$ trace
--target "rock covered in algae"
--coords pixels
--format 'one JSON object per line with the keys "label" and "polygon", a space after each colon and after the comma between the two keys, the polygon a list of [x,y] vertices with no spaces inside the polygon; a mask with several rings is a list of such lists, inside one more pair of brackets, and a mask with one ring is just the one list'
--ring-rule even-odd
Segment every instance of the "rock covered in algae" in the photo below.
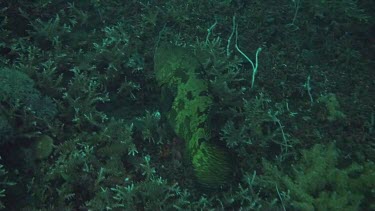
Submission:
{"label": "rock covered in algae", "polygon": [[212,96],[209,94],[207,81],[203,79],[202,74],[204,71],[198,59],[187,48],[179,47],[167,44],[158,48],[155,53],[154,64],[155,62],[155,75],[158,82],[162,89],[162,95],[161,99],[171,99],[169,108],[163,108],[164,114],[177,135],[185,141],[189,159],[192,163],[197,181],[205,187],[216,188],[222,186],[230,179],[232,172],[229,153],[223,148],[217,146],[211,137],[209,126],[208,128],[209,113],[212,103]]}

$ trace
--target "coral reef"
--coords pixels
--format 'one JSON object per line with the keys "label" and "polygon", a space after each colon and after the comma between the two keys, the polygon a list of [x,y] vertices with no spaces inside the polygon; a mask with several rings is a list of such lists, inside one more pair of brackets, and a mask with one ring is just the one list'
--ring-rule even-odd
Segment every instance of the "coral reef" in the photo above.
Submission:
{"label": "coral reef", "polygon": [[374,1],[364,0],[259,1],[229,0],[102,1],[50,0],[28,1],[27,0],[0,1],[0,209],[7,210],[339,210],[374,210],[375,110],[373,62],[374,48]]}
{"label": "coral reef", "polygon": [[[293,165],[290,174],[284,174],[279,170],[268,162],[264,161],[265,172],[278,187],[287,190],[290,194],[290,206],[298,210],[359,210],[361,205],[367,196],[373,195],[371,188],[375,186],[375,179],[374,163],[370,161],[362,165],[355,163],[348,164],[343,168],[338,167],[339,153],[334,144],[324,145],[317,144],[308,150],[303,150],[301,160],[295,165]],[[368,201],[370,207],[375,208],[375,203]]]}

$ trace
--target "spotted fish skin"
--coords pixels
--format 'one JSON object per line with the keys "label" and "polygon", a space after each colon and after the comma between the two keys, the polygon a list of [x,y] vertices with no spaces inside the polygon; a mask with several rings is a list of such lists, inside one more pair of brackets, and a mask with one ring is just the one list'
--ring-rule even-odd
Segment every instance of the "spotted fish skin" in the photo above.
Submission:
{"label": "spotted fish skin", "polygon": [[208,89],[208,83],[203,79],[202,74],[204,71],[198,59],[186,48],[166,44],[166,45],[157,48],[155,53],[154,64],[155,76],[158,83],[162,88],[162,99],[171,99],[171,102],[167,103],[168,108],[161,108],[165,111],[164,115],[175,132],[179,137],[185,141],[188,157],[192,164],[197,181],[204,186],[211,188],[221,187],[227,183],[232,173],[229,154],[226,150],[214,144],[213,140],[211,140],[211,134],[208,126],[209,112],[213,102],[212,98],[209,94]]}

